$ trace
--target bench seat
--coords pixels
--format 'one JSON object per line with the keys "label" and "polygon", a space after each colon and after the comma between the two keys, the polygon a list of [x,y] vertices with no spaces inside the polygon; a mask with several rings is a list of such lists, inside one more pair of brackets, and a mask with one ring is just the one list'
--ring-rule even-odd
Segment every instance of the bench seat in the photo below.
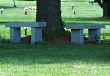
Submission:
{"label": "bench seat", "polygon": [[34,44],[39,41],[42,41],[42,27],[46,27],[46,22],[14,22],[10,23],[7,23],[6,22],[5,27],[10,27],[10,41],[14,43],[18,43],[21,42],[21,32],[20,28],[23,27],[31,27],[31,44]]}
{"label": "bench seat", "polygon": [[[88,29],[88,33],[89,39],[87,40],[92,41],[96,41],[96,39],[94,38],[96,35],[100,38],[100,28],[105,28],[105,24],[81,24],[79,25],[66,25],[66,29],[71,29],[71,42],[77,43],[80,44],[84,44],[84,38],[83,29]],[[99,44],[101,41],[99,38]]]}

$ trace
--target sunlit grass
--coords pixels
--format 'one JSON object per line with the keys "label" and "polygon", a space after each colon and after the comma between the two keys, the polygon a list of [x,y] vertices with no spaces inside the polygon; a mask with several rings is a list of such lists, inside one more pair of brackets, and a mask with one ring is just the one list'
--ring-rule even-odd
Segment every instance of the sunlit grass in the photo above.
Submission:
{"label": "sunlit grass", "polygon": [[[4,49],[1,49],[0,54],[0,74],[3,75],[17,75],[15,76],[25,75],[32,76],[30,75],[47,76],[74,76],[72,75],[78,76],[76,75],[83,76],[100,76],[100,75],[104,76],[105,74],[108,76],[110,75],[109,69],[110,71],[110,66],[109,62],[110,60],[109,56],[110,52],[109,49],[110,51],[109,44],[108,46],[94,45],[83,46],[77,45],[63,45],[65,46],[59,45],[38,45],[20,44],[8,44],[8,46],[5,44],[3,44]],[[109,51],[106,51],[107,49]],[[105,49],[106,47],[106,50]]]}
{"label": "sunlit grass", "polygon": [[30,2],[25,1],[19,2],[21,1],[16,1],[16,3],[17,7],[13,7],[13,2],[11,1],[7,2],[5,1],[1,1],[0,6],[1,4],[0,8],[3,8],[4,10],[3,14],[1,15],[0,16],[0,22],[35,22],[36,14],[35,16],[36,10],[31,10],[33,11],[29,10],[28,13],[28,15],[24,15],[24,11],[23,11],[25,7],[30,7],[31,6],[35,7],[36,5],[35,1],[28,1]]}

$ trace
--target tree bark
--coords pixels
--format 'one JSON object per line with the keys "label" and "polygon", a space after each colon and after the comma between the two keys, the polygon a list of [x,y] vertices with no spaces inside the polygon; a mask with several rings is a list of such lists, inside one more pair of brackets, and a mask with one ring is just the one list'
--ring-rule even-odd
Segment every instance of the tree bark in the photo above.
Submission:
{"label": "tree bark", "polygon": [[106,18],[110,17],[110,0],[103,0],[103,17],[108,17]]}
{"label": "tree bark", "polygon": [[14,7],[16,7],[16,5],[15,0],[13,0]]}
{"label": "tree bark", "polygon": [[110,0],[97,0],[97,1],[99,5],[103,10],[103,16],[101,17],[104,17],[109,18],[110,16],[110,8],[109,10],[110,6]]}
{"label": "tree bark", "polygon": [[97,2],[97,0],[92,1],[95,2]]}
{"label": "tree bark", "polygon": [[47,34],[51,34],[49,33],[53,30],[51,29],[55,29],[56,32],[61,32],[59,31],[64,29],[63,28],[61,25],[61,12],[60,8],[61,4],[60,5],[60,0],[37,0],[37,6],[36,21],[39,22],[47,22],[46,28],[45,26],[43,29],[43,33]]}
{"label": "tree bark", "polygon": [[103,9],[103,4],[101,0],[96,0],[101,8]]}

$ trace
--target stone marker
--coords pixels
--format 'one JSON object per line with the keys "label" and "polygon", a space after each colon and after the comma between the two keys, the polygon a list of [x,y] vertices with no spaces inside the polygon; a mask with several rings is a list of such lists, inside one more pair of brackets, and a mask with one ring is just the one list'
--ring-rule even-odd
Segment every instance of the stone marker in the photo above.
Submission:
{"label": "stone marker", "polygon": [[2,15],[4,10],[3,8],[0,10],[1,12]]}
{"label": "stone marker", "polygon": [[[77,43],[80,44],[84,44],[84,38],[83,29],[88,29],[88,31],[89,39],[87,40],[91,41],[95,41],[95,38],[93,38],[97,35],[99,37],[100,37],[100,28],[105,28],[105,24],[83,24],[79,25],[66,25],[66,29],[71,29],[71,42]],[[101,42],[99,38],[99,43]]]}

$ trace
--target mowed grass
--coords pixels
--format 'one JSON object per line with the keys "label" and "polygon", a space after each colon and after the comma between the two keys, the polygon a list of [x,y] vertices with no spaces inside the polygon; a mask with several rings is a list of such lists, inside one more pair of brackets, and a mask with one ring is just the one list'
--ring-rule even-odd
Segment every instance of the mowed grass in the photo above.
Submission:
{"label": "mowed grass", "polygon": [[[88,5],[86,2],[63,2],[62,5],[62,17],[65,22],[66,20],[66,24],[96,24],[94,23],[99,24],[109,24],[110,19],[103,19],[99,17],[102,17],[103,12],[99,5],[96,3],[92,5]],[[73,10],[77,11],[76,12],[76,15],[74,15]],[[71,5],[75,5],[74,6],[72,11]],[[94,8],[95,10],[96,11],[93,10]]]}
{"label": "mowed grass", "polygon": [[[9,40],[9,28],[5,28],[5,24],[3,23],[10,22],[34,22],[35,16],[35,11],[30,11],[29,10],[28,15],[24,15],[23,11],[24,7],[35,6],[35,2],[33,1],[17,1],[17,8],[14,8],[12,4],[12,1],[9,1],[9,3],[5,1],[1,1],[0,4],[1,5],[0,8],[4,7],[4,13],[1,15],[0,13],[0,35],[2,39],[0,39],[0,45],[4,48],[0,49],[0,76],[110,76],[110,44],[103,44],[97,45],[99,44],[89,45],[49,45],[41,43],[33,45],[29,44],[18,44],[10,43]],[[62,11],[62,17],[65,22],[65,24],[92,24],[97,23],[102,24],[106,24],[106,28],[101,30],[101,35],[102,33],[101,39],[104,35],[105,37],[105,38],[109,40],[110,38],[109,31],[110,27],[109,24],[110,20],[108,19],[104,19],[98,18],[102,16],[102,10],[97,4],[91,5],[87,5],[87,3],[85,2],[63,2],[61,3],[62,5],[61,9]],[[70,5],[75,5],[74,10],[76,10],[76,15],[74,15]],[[24,36],[24,32],[22,27],[22,36]],[[95,11],[91,10],[94,8],[98,10]],[[28,29],[28,34],[30,34],[30,29]],[[86,28],[85,33],[87,36],[87,30]]]}
{"label": "mowed grass", "polygon": [[37,10],[32,10],[28,11],[28,16],[26,15],[24,15],[24,8],[26,7],[30,7],[31,6],[35,7],[36,5],[35,1],[28,1],[30,2],[24,1],[16,1],[16,3],[17,7],[15,7],[17,8],[13,7],[13,1],[9,1],[7,2],[5,1],[1,1],[0,4],[0,9],[3,8],[4,8],[4,11],[2,15],[0,15],[0,22],[35,22],[36,14],[35,15],[36,11]]}
{"label": "mowed grass", "polygon": [[109,45],[103,45],[103,47],[100,45],[63,45],[42,45],[36,44],[38,45],[20,44],[12,44],[14,45],[8,43],[8,46],[7,44],[3,44],[4,49],[1,49],[0,54],[0,74],[3,76],[10,76],[14,75],[19,76],[23,75],[24,76],[30,76],[34,75],[43,76],[74,76],[72,75],[79,76],[101,76],[99,75],[105,76],[109,76],[110,74],[109,69],[110,71],[110,59],[109,54],[110,56],[110,51]]}

